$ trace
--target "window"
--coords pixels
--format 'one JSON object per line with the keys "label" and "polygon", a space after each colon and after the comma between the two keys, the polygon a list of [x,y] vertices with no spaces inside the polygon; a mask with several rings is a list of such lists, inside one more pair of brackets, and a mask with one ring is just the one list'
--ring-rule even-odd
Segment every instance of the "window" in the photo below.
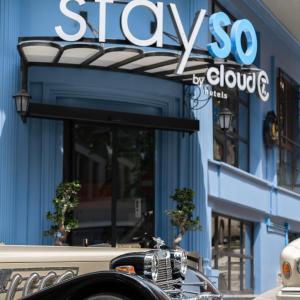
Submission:
{"label": "window", "polygon": [[288,234],[288,239],[289,243],[290,243],[295,240],[299,238],[300,238],[300,233],[298,232],[289,231]]}
{"label": "window", "polygon": [[[216,98],[213,100],[214,146],[214,159],[216,160],[225,162],[233,166],[240,168],[245,171],[249,171],[249,94],[232,89],[228,89],[227,92],[229,99],[225,100]],[[229,108],[233,115],[231,127],[228,131],[222,131],[218,122],[218,118],[219,112],[225,107]]]}
{"label": "window", "polygon": [[231,293],[239,292],[240,293],[252,293],[254,286],[253,259],[253,223],[216,214],[213,214],[212,219],[212,267],[219,270],[219,288],[222,292]]}
{"label": "window", "polygon": [[[239,168],[245,171],[249,171],[249,98],[249,94],[245,92],[241,92],[236,89],[223,89],[221,90],[229,95],[227,100],[215,98],[213,101],[213,113],[214,135],[214,159],[218,161],[222,161]],[[225,107],[230,109],[233,114],[233,120],[230,128],[227,132],[221,131],[218,121],[219,112]],[[212,1],[212,13],[223,11],[231,18],[232,22],[233,22],[237,19],[217,1]],[[242,37],[242,41],[246,46],[246,40],[244,34]],[[231,25],[226,28],[226,32],[230,32]]]}
{"label": "window", "polygon": [[279,139],[278,172],[278,183],[279,185],[292,190],[296,192],[300,192],[300,138],[299,134],[300,124],[299,116],[300,102],[300,86],[286,74],[281,70],[279,70],[277,85],[277,111],[279,123]]}

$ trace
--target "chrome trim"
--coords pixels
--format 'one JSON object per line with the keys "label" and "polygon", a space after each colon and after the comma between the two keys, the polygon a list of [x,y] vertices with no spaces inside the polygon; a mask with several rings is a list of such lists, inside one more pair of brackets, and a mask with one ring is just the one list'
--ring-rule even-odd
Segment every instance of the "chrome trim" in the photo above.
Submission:
{"label": "chrome trim", "polygon": [[21,282],[22,280],[22,276],[20,274],[16,274],[12,279],[10,286],[6,295],[5,300],[12,300],[14,297],[16,293],[18,286]]}
{"label": "chrome trim", "polygon": [[34,273],[30,275],[30,276],[26,282],[24,286],[23,292],[22,293],[22,297],[24,297],[28,296],[32,294],[34,289],[34,285],[36,285],[40,279],[40,278],[39,274],[35,273]]}
{"label": "chrome trim", "polygon": [[42,280],[39,286],[38,291],[39,291],[54,284],[57,279],[57,274],[55,272],[51,272],[47,274]]}
{"label": "chrome trim", "polygon": [[[78,275],[78,267],[72,267],[68,268],[60,267],[55,267],[51,268],[30,268],[8,269],[4,269],[0,270],[0,295],[6,293],[5,298],[2,299],[9,300],[13,300],[16,296],[17,291],[18,293],[18,297],[25,297],[33,294],[38,291],[49,286],[60,283],[73,278]],[[45,275],[41,275],[39,271],[44,272],[50,271]],[[26,274],[22,274],[23,271]]]}
{"label": "chrome trim", "polygon": [[62,275],[57,279],[56,284],[58,284],[66,281],[71,279],[75,277],[75,276],[74,272],[70,271],[68,271]]}
{"label": "chrome trim", "polygon": [[173,273],[174,275],[179,273],[184,277],[187,271],[188,262],[187,253],[182,249],[176,249],[171,251],[171,262],[172,260]]}
{"label": "chrome trim", "polygon": [[159,270],[159,259],[156,253],[147,253],[144,258],[144,275],[149,278],[156,282],[158,278]]}

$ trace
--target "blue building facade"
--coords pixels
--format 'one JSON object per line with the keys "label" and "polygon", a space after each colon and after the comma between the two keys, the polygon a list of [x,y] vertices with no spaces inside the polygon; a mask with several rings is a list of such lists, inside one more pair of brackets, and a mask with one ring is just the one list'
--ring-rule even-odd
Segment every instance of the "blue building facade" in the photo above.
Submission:
{"label": "blue building facade", "polygon": [[[186,31],[191,27],[195,13],[201,9],[207,9],[207,16],[216,11],[225,11],[233,18],[250,20],[256,29],[259,39],[259,48],[256,65],[268,73],[270,80],[270,100],[263,103],[255,94],[234,98],[234,134],[218,132],[215,116],[219,105],[217,99],[211,99],[203,108],[191,110],[193,99],[188,99],[189,114],[200,122],[200,130],[192,134],[159,130],[153,133],[153,180],[152,185],[154,216],[152,220],[155,234],[162,237],[171,245],[175,232],[164,212],[175,206],[169,198],[177,187],[191,187],[195,192],[196,215],[200,217],[202,230],[188,233],[183,240],[182,246],[190,251],[197,251],[203,257],[204,269],[208,276],[218,276],[220,288],[225,292],[259,293],[277,285],[279,269],[279,254],[290,238],[300,233],[300,196],[296,178],[293,185],[289,180],[283,180],[293,171],[293,178],[297,176],[297,167],[283,169],[288,164],[283,157],[288,146],[285,142],[269,148],[264,142],[263,129],[267,112],[274,111],[283,124],[289,117],[289,106],[286,114],[280,115],[279,94],[289,98],[290,94],[281,92],[290,85],[296,86],[300,81],[300,46],[260,1],[199,0],[175,1]],[[0,241],[9,244],[50,244],[52,240],[42,234],[50,226],[45,216],[47,211],[52,209],[52,200],[57,185],[66,178],[66,125],[65,121],[28,118],[26,123],[22,122],[16,111],[12,97],[21,87],[20,57],[17,50],[18,37],[42,37],[57,36],[54,28],[59,24],[71,32],[77,31],[78,24],[63,16],[59,9],[60,0],[0,0]],[[77,68],[34,66],[28,70],[28,90],[33,102],[70,107],[94,109],[168,117],[182,117],[188,110],[182,102],[188,95],[183,96],[184,87],[181,83],[123,72]],[[131,22],[137,36],[143,37],[149,33],[152,16],[145,9],[132,14]],[[109,8],[109,17],[107,21],[107,37],[114,39],[123,39],[119,26],[120,4]],[[98,26],[98,5],[88,1],[82,8],[72,0],[69,6],[75,11],[86,10],[90,24]],[[204,49],[211,39],[206,17],[196,43]],[[176,35],[170,16],[165,8],[164,31]],[[168,44],[175,44],[174,40],[165,37]],[[94,37],[89,29],[85,37]],[[290,164],[298,164],[294,155],[294,159]],[[298,144],[296,138],[291,145]]]}

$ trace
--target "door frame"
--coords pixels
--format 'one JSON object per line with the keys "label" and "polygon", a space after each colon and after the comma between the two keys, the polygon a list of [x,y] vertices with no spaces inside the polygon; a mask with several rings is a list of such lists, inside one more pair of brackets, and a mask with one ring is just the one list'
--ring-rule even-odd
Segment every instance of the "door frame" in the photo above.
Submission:
{"label": "door frame", "polygon": [[[73,125],[76,120],[64,120],[63,127],[64,127],[63,134],[63,143],[64,147],[63,162],[63,182],[75,180],[73,176],[75,168],[74,151],[74,144],[73,131],[74,125]],[[153,172],[152,179],[153,184],[152,203],[151,209],[153,210],[151,229],[152,230],[151,235],[155,235],[155,223],[156,219],[155,214],[155,208],[156,174],[155,151],[156,147],[156,143],[155,130],[147,128],[139,127],[126,126],[110,125],[103,125],[105,127],[111,128],[112,132],[112,148],[114,149],[118,148],[117,133],[118,128],[140,129],[142,130],[153,131],[153,163],[152,168]],[[112,196],[111,219],[111,228],[112,246],[115,247],[117,243],[117,193],[118,183],[116,179],[112,181]],[[118,165],[116,155],[116,151],[113,151],[112,158],[112,177],[114,178],[118,172]],[[79,123],[86,124],[94,124],[98,126],[102,125],[93,122],[88,122],[84,121]],[[72,233],[68,237],[68,243],[72,246]]]}
{"label": "door frame", "polygon": [[[220,213],[212,212],[212,218],[214,218],[214,235],[212,239],[212,246],[214,246],[214,250],[212,252],[212,257],[213,267],[217,269],[219,268],[218,259],[223,256],[227,256],[228,258],[227,266],[228,278],[228,289],[221,291],[225,293],[252,293],[254,290],[254,226],[254,222],[244,220],[239,218],[233,217]],[[231,238],[233,233],[231,231],[231,221],[235,221],[239,222],[240,228],[239,232],[240,242],[240,254],[233,254],[231,247]],[[218,243],[220,238],[220,234],[219,221],[220,218],[226,218],[228,221],[227,227],[228,235],[228,241],[227,245],[226,250],[219,251]],[[239,263],[240,281],[240,291],[233,291],[231,286],[232,280],[232,264],[231,259],[232,257],[240,259]],[[244,269],[243,260],[247,259],[250,261],[251,274],[250,275],[250,289],[245,289],[243,282],[244,278]],[[243,254],[243,249],[245,246],[245,240],[243,234],[243,229],[246,225],[250,226],[250,255]]]}

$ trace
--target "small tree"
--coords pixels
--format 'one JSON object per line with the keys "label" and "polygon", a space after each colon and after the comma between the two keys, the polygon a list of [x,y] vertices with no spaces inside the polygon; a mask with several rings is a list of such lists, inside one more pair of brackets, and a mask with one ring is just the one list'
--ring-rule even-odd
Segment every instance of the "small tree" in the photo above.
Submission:
{"label": "small tree", "polygon": [[193,201],[194,194],[195,194],[193,190],[189,188],[183,188],[181,189],[177,188],[174,194],[170,198],[177,202],[176,209],[171,211],[167,211],[167,215],[170,217],[172,225],[178,228],[178,233],[173,242],[174,249],[175,248],[179,247],[185,233],[190,230],[201,230],[201,227],[199,217],[193,218],[193,212],[195,208]]}
{"label": "small tree", "polygon": [[62,245],[65,241],[67,237],[67,233],[74,229],[78,226],[78,222],[73,215],[74,209],[78,206],[79,202],[78,193],[82,187],[78,181],[60,183],[56,190],[56,197],[52,200],[54,207],[54,212],[48,211],[47,215],[47,219],[51,221],[52,224],[49,230],[43,233],[47,236],[55,236],[55,245]]}

